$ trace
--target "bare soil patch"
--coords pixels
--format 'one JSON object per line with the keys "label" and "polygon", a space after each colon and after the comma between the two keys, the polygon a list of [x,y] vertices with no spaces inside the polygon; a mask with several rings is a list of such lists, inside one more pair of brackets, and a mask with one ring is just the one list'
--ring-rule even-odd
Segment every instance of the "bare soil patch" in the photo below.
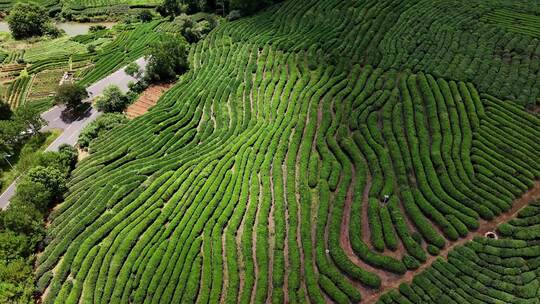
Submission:
{"label": "bare soil patch", "polygon": [[153,85],[149,87],[141,94],[137,100],[126,109],[126,114],[128,118],[132,119],[142,115],[146,113],[150,108],[154,106],[162,95],[169,89],[174,85],[169,83],[170,84],[165,84]]}

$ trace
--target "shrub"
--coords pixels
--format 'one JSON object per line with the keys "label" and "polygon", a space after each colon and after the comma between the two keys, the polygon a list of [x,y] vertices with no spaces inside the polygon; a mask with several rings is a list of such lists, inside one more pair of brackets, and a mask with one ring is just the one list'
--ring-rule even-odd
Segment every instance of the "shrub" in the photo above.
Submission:
{"label": "shrub", "polygon": [[72,110],[76,110],[81,108],[83,100],[89,96],[88,93],[84,87],[78,84],[66,83],[61,85],[57,88],[55,97],[54,99],[56,104],[60,104],[65,105],[68,109]]}
{"label": "shrub", "polygon": [[125,94],[123,94],[119,87],[114,85],[110,85],[105,88],[102,95],[96,98],[95,103],[96,109],[103,112],[107,113],[118,112],[122,112],[126,108],[130,101]]}
{"label": "shrub", "polygon": [[37,4],[32,2],[27,3],[17,2],[11,9],[7,19],[8,24],[13,37],[16,39],[22,39],[34,36],[42,36],[48,31],[50,31],[50,19],[45,9]]}
{"label": "shrub", "polygon": [[188,45],[186,41],[181,35],[162,34],[154,43],[150,45],[147,54],[148,61],[146,74],[148,79],[153,82],[168,81],[173,80],[176,76],[185,72],[188,68],[188,63],[187,59],[188,51]]}
{"label": "shrub", "polygon": [[103,30],[107,29],[106,28],[106,26],[102,25],[93,25],[89,27],[89,32],[93,33],[96,32]]}
{"label": "shrub", "polygon": [[112,113],[110,114],[105,114],[99,117],[88,125],[82,130],[78,140],[78,144],[81,149],[87,149],[90,145],[93,140],[97,138],[102,134],[116,127],[124,124],[128,121],[126,117],[121,114]]}
{"label": "shrub", "polygon": [[87,45],[87,52],[90,53],[95,53],[96,51],[96,47],[97,49],[96,45],[92,44],[88,44],[90,45]]}
{"label": "shrub", "polygon": [[140,66],[135,62],[131,62],[125,69],[125,73],[133,77],[134,78],[139,78],[140,76]]}
{"label": "shrub", "polygon": [[149,10],[145,9],[146,10],[142,10],[138,13],[138,17],[140,21],[144,22],[148,22],[152,21],[153,17],[152,13]]}
{"label": "shrub", "polygon": [[12,114],[11,108],[8,103],[7,103],[0,99],[0,120],[9,120],[12,116],[13,112]]}

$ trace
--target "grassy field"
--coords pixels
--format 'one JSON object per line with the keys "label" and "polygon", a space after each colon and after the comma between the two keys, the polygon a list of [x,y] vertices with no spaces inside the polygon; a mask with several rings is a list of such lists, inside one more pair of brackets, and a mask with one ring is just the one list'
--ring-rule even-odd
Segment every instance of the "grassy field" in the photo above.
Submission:
{"label": "grassy field", "polygon": [[[416,275],[430,260],[510,210],[521,196],[533,190],[540,175],[540,117],[524,108],[536,104],[540,93],[539,70],[540,42],[527,32],[511,30],[494,12],[523,9],[523,14],[540,13],[540,5],[526,1],[408,1],[296,0],[274,6],[256,16],[222,24],[190,50],[190,68],[148,113],[94,141],[92,153],[75,168],[64,203],[53,211],[46,248],[35,266],[43,303],[345,303],[372,302],[390,289],[391,282]],[[135,59],[164,24],[156,21],[117,37],[118,43],[103,48],[95,67],[81,81],[88,85],[128,59]],[[481,276],[462,280],[483,292],[480,282],[497,292],[513,286],[485,282]],[[449,289],[434,281],[420,297],[434,299]],[[511,275],[523,260],[515,260],[496,268]],[[517,250],[522,257],[533,257],[529,249]],[[396,302],[407,303],[407,299],[393,291]],[[444,299],[464,304],[450,292]],[[521,290],[511,294],[525,298],[531,295]],[[519,241],[508,243],[508,247],[526,246]],[[121,53],[125,40],[131,53]],[[515,280],[535,278],[531,272]],[[495,295],[501,302],[511,298]],[[483,238],[477,244],[492,242]]]}

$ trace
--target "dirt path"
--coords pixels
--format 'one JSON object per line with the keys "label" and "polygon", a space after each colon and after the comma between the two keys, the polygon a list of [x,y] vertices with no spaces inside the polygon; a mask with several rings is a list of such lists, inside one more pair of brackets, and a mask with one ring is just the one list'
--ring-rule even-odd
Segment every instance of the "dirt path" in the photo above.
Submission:
{"label": "dirt path", "polygon": [[258,197],[254,198],[255,202],[256,202],[257,208],[255,215],[254,228],[251,235],[252,239],[252,243],[251,254],[253,259],[254,277],[254,281],[251,293],[250,303],[255,303],[255,299],[256,293],[259,277],[259,264],[257,261],[257,254],[256,250],[257,246],[257,232],[256,228],[258,227],[259,223],[261,209],[259,208],[262,204],[262,198],[261,193],[263,193],[263,188],[261,179],[260,172],[257,172],[258,177],[258,181],[259,193]]}
{"label": "dirt path", "polygon": [[[433,256],[429,255],[427,261],[424,263],[416,270],[408,272],[404,275],[395,280],[389,281],[383,278],[380,289],[371,293],[364,293],[362,303],[375,303],[380,295],[392,289],[396,288],[402,283],[407,283],[411,282],[415,275],[430,267],[435,260],[440,257],[447,258],[449,252],[458,246],[462,245],[467,242],[478,236],[483,236],[486,232],[495,230],[498,225],[507,221],[516,216],[518,212],[524,208],[530,203],[536,200],[540,199],[540,180],[535,182],[534,186],[518,199],[514,200],[512,207],[510,210],[496,217],[490,221],[483,220],[481,219],[479,223],[479,229],[468,234],[467,237],[460,239],[441,250],[440,254],[437,256]],[[376,273],[380,275],[385,271],[379,270]]]}
{"label": "dirt path", "polygon": [[[370,229],[368,219],[368,206],[369,194],[372,184],[372,179],[371,174],[368,169],[366,176],[366,181],[363,193],[362,194],[361,219],[361,237],[363,242],[368,246],[370,250],[374,250],[373,249],[370,239]],[[367,169],[367,163],[366,166]]]}
{"label": "dirt path", "polygon": [[[356,170],[352,170],[352,175],[351,182],[348,189],[345,203],[343,216],[340,229],[340,245],[349,259],[356,265],[361,268],[370,272],[377,273],[380,277],[382,281],[393,281],[399,279],[400,276],[393,273],[376,268],[368,264],[358,257],[354,252],[351,245],[349,229],[350,227],[350,216],[352,207],[354,187],[356,183]],[[360,284],[355,284],[363,295],[374,291],[373,290]],[[362,218],[362,225],[367,222],[367,218]],[[370,192],[368,190],[363,192]],[[369,180],[369,186],[371,183]],[[364,229],[370,229],[368,227]]]}
{"label": "dirt path", "polygon": [[273,292],[273,268],[275,257],[274,258],[275,250],[276,237],[275,220],[275,207],[276,201],[274,189],[274,182],[273,169],[274,163],[271,163],[269,170],[270,188],[271,200],[271,204],[269,213],[268,218],[268,237],[269,235],[268,244],[268,263],[269,267],[268,272],[268,283],[267,301],[269,304],[272,300]]}

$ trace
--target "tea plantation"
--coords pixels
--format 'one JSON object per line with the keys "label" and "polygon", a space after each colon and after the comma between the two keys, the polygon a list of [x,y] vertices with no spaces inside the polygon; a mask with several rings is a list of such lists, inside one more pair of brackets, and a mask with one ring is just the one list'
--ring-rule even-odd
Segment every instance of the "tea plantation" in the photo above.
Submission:
{"label": "tea plantation", "polygon": [[538,220],[540,215],[540,202],[536,202],[522,210],[517,218],[499,226],[499,233],[505,238],[496,240],[487,238],[478,238],[452,251],[448,256],[448,261],[439,259],[429,268],[414,278],[412,284],[408,285],[404,284],[399,287],[399,291],[393,291],[384,295],[378,303],[434,303],[440,301],[444,303],[538,303],[539,299],[538,288],[539,283],[538,272],[540,257]]}
{"label": "tea plantation", "polygon": [[[450,252],[447,261],[441,253],[483,227],[485,223],[503,221],[521,196],[538,194],[540,171],[540,37],[540,2],[520,0],[377,0],[289,0],[251,16],[222,24],[192,47],[189,56],[190,68],[148,113],[94,141],[91,155],[77,165],[64,202],[51,213],[46,246],[36,263],[37,287],[44,303],[375,303],[476,303],[538,303],[538,205],[523,210],[518,218],[499,227],[501,240],[479,238]],[[119,36],[93,59],[96,66],[82,75],[82,84],[89,84],[139,56],[156,31],[167,26],[163,21],[153,21]],[[412,282],[390,292],[393,283],[418,274]],[[441,254],[430,268],[426,262]]]}

